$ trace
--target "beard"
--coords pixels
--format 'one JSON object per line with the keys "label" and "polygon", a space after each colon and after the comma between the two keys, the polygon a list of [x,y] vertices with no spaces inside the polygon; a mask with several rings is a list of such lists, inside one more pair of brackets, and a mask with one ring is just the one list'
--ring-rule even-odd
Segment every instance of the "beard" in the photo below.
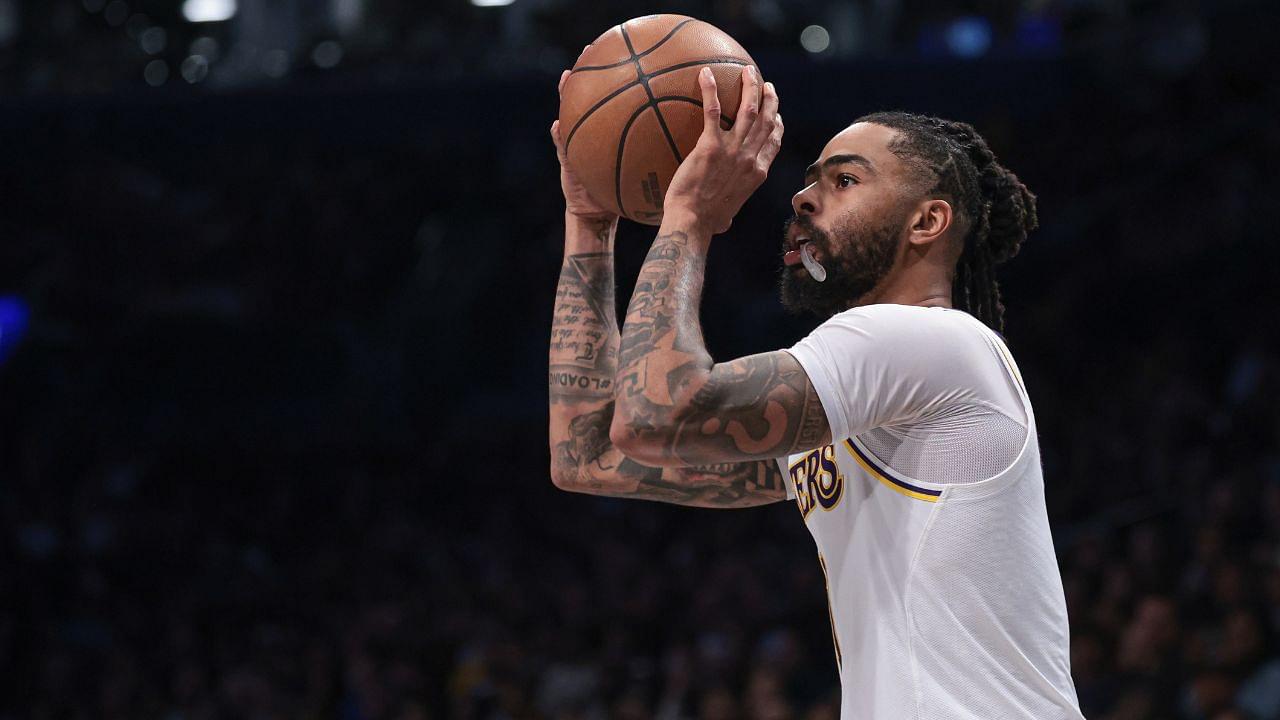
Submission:
{"label": "beard", "polygon": [[798,225],[821,253],[827,276],[824,282],[818,282],[801,266],[783,266],[780,277],[780,300],[788,311],[798,314],[807,311],[825,319],[854,305],[858,300],[872,291],[892,268],[897,248],[900,223],[896,217],[876,228],[849,215],[828,234],[816,227],[808,216],[794,216],[784,224],[784,239],[793,225]]}

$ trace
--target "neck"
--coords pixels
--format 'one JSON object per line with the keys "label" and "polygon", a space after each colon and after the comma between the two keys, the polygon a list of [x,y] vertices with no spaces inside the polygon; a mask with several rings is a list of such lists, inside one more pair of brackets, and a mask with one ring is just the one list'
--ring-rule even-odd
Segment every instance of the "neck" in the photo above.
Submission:
{"label": "neck", "polygon": [[851,303],[848,307],[876,304],[894,304],[952,308],[952,285],[949,279],[945,277],[922,278],[912,281],[908,278],[890,276],[886,278],[870,292]]}
{"label": "neck", "polygon": [[952,292],[955,267],[954,246],[931,243],[922,247],[905,244],[893,267],[871,292],[851,303],[850,307],[873,304],[893,304],[953,308]]}

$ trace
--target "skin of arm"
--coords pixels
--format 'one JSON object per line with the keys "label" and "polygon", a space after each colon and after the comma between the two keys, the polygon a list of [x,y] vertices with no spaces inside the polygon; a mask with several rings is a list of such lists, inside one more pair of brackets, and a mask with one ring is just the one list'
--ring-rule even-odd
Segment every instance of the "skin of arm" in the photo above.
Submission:
{"label": "skin of arm", "polygon": [[645,464],[671,467],[770,459],[828,444],[832,440],[824,409],[802,366],[786,351],[764,353],[716,364],[705,348],[698,315],[707,253],[713,234],[726,230],[745,199],[760,185],[780,145],[782,130],[775,91],[750,68],[743,73],[743,100],[732,131],[719,129],[720,107],[710,72],[700,74],[706,123],[697,147],[682,164],[667,193],[663,223],[644,263],[626,315],[620,345],[611,440],[627,456]]}
{"label": "skin of arm", "polygon": [[[616,311],[613,247],[618,219],[593,205],[569,174],[562,175],[567,202],[564,256],[556,296],[549,349],[550,467],[553,483],[561,489],[592,494],[643,499],[711,508],[749,507],[786,499],[782,473],[774,461],[717,463],[679,469],[648,466],[624,455],[610,442],[609,431],[614,412],[613,386],[617,369],[619,334]],[[558,128],[553,125],[552,137],[560,149]]]}

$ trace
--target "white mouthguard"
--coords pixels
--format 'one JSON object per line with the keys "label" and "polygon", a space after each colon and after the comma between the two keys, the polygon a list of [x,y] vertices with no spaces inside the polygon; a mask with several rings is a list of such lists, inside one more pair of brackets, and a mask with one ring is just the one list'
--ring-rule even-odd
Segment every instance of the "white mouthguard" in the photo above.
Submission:
{"label": "white mouthguard", "polygon": [[811,276],[818,282],[824,282],[827,276],[826,270],[816,259],[813,255],[812,244],[806,243],[801,249],[801,259],[804,266]]}

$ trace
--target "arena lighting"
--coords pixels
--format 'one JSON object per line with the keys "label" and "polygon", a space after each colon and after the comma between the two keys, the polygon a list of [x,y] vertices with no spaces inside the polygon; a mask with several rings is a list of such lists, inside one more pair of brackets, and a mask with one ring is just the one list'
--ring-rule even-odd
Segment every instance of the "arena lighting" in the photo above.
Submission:
{"label": "arena lighting", "polygon": [[966,16],[955,19],[945,30],[945,41],[948,48],[954,55],[965,58],[976,58],[986,53],[991,46],[993,33],[990,22],[985,18],[977,16]]}
{"label": "arena lighting", "polygon": [[497,7],[511,5],[515,0],[471,0],[471,4],[477,7]]}
{"label": "arena lighting", "polygon": [[193,23],[226,21],[235,15],[237,11],[237,0],[185,0],[182,6],[182,12],[185,19]]}
{"label": "arena lighting", "polygon": [[827,50],[830,44],[830,34],[825,28],[819,25],[810,25],[803,30],[800,36],[800,42],[803,48],[807,51],[815,54],[823,52]]}
{"label": "arena lighting", "polygon": [[28,323],[29,313],[28,305],[20,298],[15,296],[0,296],[0,364],[11,353],[25,332]]}

